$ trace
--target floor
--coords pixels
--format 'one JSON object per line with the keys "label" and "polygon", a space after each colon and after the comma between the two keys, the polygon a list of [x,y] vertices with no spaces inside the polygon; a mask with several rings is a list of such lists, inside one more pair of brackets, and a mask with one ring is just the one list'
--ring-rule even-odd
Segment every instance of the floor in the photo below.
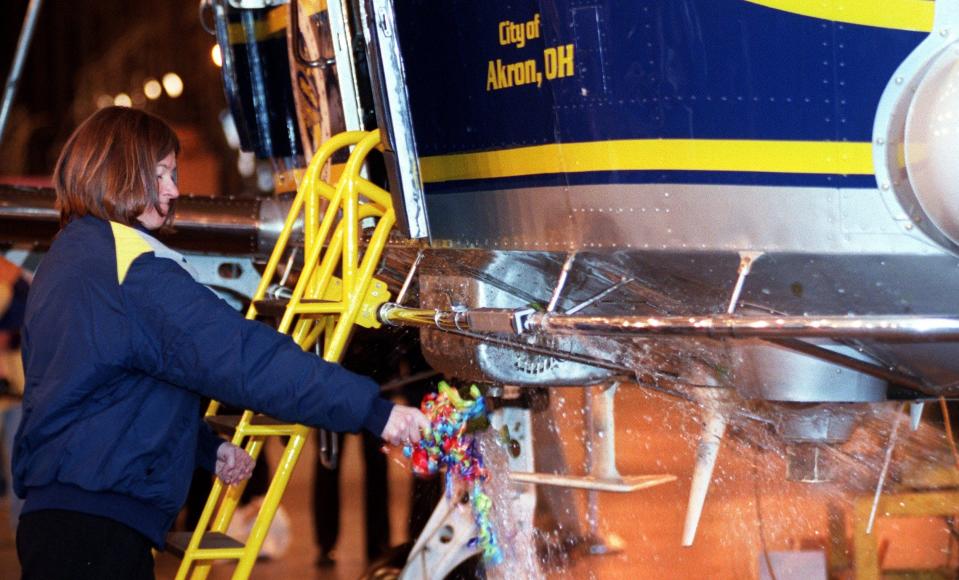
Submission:
{"label": "floor", "polygon": [[[686,548],[679,546],[700,425],[698,409],[687,402],[623,386],[617,396],[616,437],[619,470],[622,474],[673,473],[678,481],[630,494],[601,493],[599,518],[595,525],[600,537],[623,546],[621,552],[592,556],[580,548],[567,559],[555,558],[542,576],[559,579],[772,578],[759,574],[768,554],[778,578],[814,578],[807,573],[788,572],[781,561],[823,563],[829,555],[832,578],[852,578],[852,503],[859,497],[872,497],[894,416],[894,406],[886,405],[872,409],[837,461],[837,477],[834,483],[815,485],[786,482],[782,446],[766,425],[747,419],[734,421],[726,433],[694,546]],[[283,505],[289,520],[289,546],[282,557],[258,561],[252,578],[357,579],[366,567],[362,545],[361,494],[344,493],[342,536],[334,567],[316,568],[309,504],[311,470],[305,463],[296,471]],[[885,568],[943,568],[959,566],[959,549],[943,518],[883,518],[880,513],[874,534]],[[927,425],[915,433],[903,428],[893,459],[886,493],[912,473],[951,467],[952,460],[941,431]],[[583,397],[580,389],[567,389],[554,399],[554,413],[562,441],[561,450],[574,471],[583,471],[584,452],[581,438]],[[390,468],[391,533],[396,543],[405,540],[410,477],[402,458],[394,453]],[[350,438],[345,449],[344,490],[361,489],[358,442]],[[19,575],[11,533],[0,525],[0,579]],[[157,578],[172,578],[179,562],[165,553],[157,556]],[[584,520],[586,492],[575,492],[573,502],[562,507]],[[514,578],[508,560],[490,576]],[[212,578],[230,578],[230,565],[216,565]],[[534,547],[510,546],[510,550],[527,551]],[[303,455],[312,461],[312,446]]]}

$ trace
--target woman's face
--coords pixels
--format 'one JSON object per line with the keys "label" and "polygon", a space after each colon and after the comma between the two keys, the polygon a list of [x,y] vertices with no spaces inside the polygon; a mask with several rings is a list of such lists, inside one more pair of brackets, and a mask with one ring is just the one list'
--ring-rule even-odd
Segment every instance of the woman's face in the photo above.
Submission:
{"label": "woman's face", "polygon": [[148,206],[138,219],[148,230],[156,230],[162,226],[169,210],[171,202],[179,196],[179,191],[177,185],[177,167],[175,154],[172,152],[156,165],[155,172],[157,181],[158,199],[160,211],[153,205]]}

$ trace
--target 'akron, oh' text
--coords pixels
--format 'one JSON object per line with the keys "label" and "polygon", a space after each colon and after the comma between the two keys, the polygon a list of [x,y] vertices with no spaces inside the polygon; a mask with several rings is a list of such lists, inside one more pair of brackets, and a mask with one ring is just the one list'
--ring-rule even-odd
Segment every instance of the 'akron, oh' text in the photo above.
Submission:
{"label": "'akron, oh' text", "polygon": [[544,71],[539,71],[539,63],[535,58],[512,63],[503,63],[502,59],[488,60],[488,69],[486,90],[491,91],[533,84],[541,86],[544,78],[550,80],[572,76],[574,72],[574,44],[569,44],[560,46],[546,48],[543,53],[543,59]]}

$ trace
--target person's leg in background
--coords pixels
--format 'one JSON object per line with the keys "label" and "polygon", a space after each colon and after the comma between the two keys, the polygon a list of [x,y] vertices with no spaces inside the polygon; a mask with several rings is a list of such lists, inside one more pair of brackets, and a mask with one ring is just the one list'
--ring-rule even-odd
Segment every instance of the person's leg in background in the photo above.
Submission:
{"label": "person's leg in background", "polygon": [[[316,433],[317,451],[313,490],[313,512],[314,530],[318,553],[316,565],[322,567],[334,564],[334,551],[338,539],[340,514],[340,492],[339,485],[340,465],[339,444],[342,443],[342,435],[335,433],[319,431]],[[337,451],[333,454],[332,447],[335,442]]]}
{"label": "person's leg in background", "polygon": [[391,546],[388,504],[389,490],[387,472],[387,457],[382,451],[382,443],[379,438],[368,433],[364,432],[362,437],[365,471],[365,500],[366,552],[368,562],[373,562],[386,553]]}
{"label": "person's leg in background", "polygon": [[22,417],[22,405],[17,403],[0,412],[0,433],[2,433],[2,446],[3,480],[6,485],[5,493],[8,500],[9,521],[11,530],[16,530],[23,502],[13,491],[11,464],[14,438]]}
{"label": "person's leg in background", "polygon": [[9,516],[12,529],[16,529],[23,501],[14,494],[11,466],[14,438],[22,418],[22,407],[21,400],[25,381],[20,351],[20,331],[23,321],[29,287],[30,275],[2,256],[0,256],[0,440],[0,465],[0,478],[4,484],[4,491],[8,501]]}

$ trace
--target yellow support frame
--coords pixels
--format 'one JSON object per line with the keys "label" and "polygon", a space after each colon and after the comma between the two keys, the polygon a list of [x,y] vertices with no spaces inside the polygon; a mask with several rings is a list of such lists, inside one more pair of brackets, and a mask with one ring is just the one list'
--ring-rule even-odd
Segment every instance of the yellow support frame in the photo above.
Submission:
{"label": "yellow support frame", "polygon": [[[306,171],[247,313],[248,320],[258,317],[257,302],[265,298],[289,246],[294,227],[302,213],[304,228],[304,264],[277,328],[279,332],[289,334],[305,351],[317,347],[326,361],[341,361],[354,323],[373,328],[380,325],[373,314],[378,306],[390,298],[385,283],[372,278],[396,218],[389,193],[359,175],[367,155],[380,145],[380,132],[351,131],[336,135],[319,148]],[[239,418],[231,441],[257,459],[268,436],[285,436],[289,439],[245,545],[230,541],[225,535],[246,483],[228,486],[216,479],[195,531],[187,544],[176,578],[206,578],[213,560],[234,559],[238,561],[232,578],[242,580],[249,577],[279,504],[310,431],[310,427],[254,420],[254,412],[246,410]],[[324,183],[319,176],[333,153],[345,147],[354,148],[335,185]],[[364,252],[360,245],[361,221],[374,218],[376,223]],[[207,418],[216,417],[220,404],[213,400],[206,413]],[[333,276],[338,267],[342,279]]]}
{"label": "yellow support frame", "polygon": [[[880,497],[876,512],[883,517],[918,517],[955,515],[959,507],[959,490],[936,490],[905,493],[893,493]],[[855,580],[880,580],[883,575],[880,568],[878,539],[877,534],[867,534],[867,527],[872,509],[873,498],[870,496],[857,499],[855,506],[855,525],[854,538],[855,560]]]}

